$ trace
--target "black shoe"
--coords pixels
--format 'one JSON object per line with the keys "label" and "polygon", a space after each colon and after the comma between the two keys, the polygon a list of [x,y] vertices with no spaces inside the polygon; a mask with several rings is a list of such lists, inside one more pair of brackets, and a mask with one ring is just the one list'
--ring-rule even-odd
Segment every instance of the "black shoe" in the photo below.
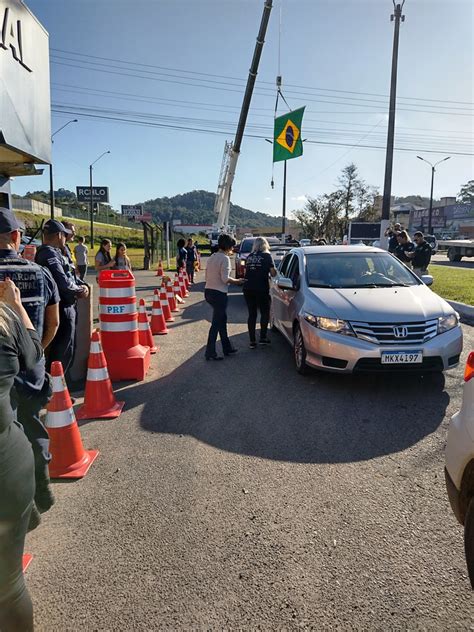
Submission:
{"label": "black shoe", "polygon": [[55,503],[55,499],[52,491],[51,486],[48,480],[37,480],[36,483],[35,504],[40,513],[44,513],[48,511],[53,505]]}
{"label": "black shoe", "polygon": [[260,338],[259,344],[262,345],[262,346],[271,344],[271,341],[267,338],[262,338],[261,340]]}
{"label": "black shoe", "polygon": [[257,347],[257,343],[255,342],[250,342],[249,346],[251,350],[252,349],[256,349]]}
{"label": "black shoe", "polygon": [[234,354],[238,352],[238,349],[236,348],[231,348],[230,350],[226,351],[224,351],[224,355],[227,356]]}
{"label": "black shoe", "polygon": [[32,509],[31,511],[30,518],[27,530],[27,532],[33,531],[35,529],[40,525],[41,521],[41,516],[37,508],[35,503],[33,503]]}
{"label": "black shoe", "polygon": [[220,361],[224,359],[222,356],[218,356],[217,354],[213,356],[205,356],[206,361],[212,360],[215,361]]}

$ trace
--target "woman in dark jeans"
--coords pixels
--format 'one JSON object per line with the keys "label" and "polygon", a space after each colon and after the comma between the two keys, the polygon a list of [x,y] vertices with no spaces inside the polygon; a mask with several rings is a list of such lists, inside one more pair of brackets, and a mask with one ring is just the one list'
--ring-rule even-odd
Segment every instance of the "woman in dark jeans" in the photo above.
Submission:
{"label": "woman in dark jeans", "polygon": [[212,255],[207,262],[206,271],[205,299],[213,308],[212,322],[209,332],[205,356],[206,360],[223,360],[223,356],[218,356],[216,352],[216,343],[218,333],[221,340],[224,356],[236,353],[237,349],[233,348],[227,335],[227,315],[228,285],[243,285],[244,279],[236,279],[230,276],[231,264],[229,257],[236,242],[233,238],[223,233],[218,240],[218,251]]}
{"label": "woman in dark jeans", "polygon": [[40,339],[21,303],[19,291],[10,279],[0,282],[0,500],[0,631],[5,632],[28,632],[33,630],[33,613],[32,604],[25,583],[22,568],[22,561],[25,537],[29,525],[35,491],[34,460],[31,445],[16,420],[10,401],[10,392],[16,375],[20,369],[31,370],[35,368],[43,353]]}
{"label": "woman in dark jeans", "polygon": [[247,305],[249,314],[248,319],[248,326],[250,341],[250,348],[257,348],[256,335],[256,325],[258,310],[260,310],[261,321],[260,322],[260,345],[266,345],[270,343],[267,337],[267,330],[269,321],[270,309],[269,280],[269,275],[275,276],[277,274],[272,257],[269,251],[269,245],[266,239],[262,237],[257,237],[254,242],[253,248],[245,263],[245,283],[243,292]]}

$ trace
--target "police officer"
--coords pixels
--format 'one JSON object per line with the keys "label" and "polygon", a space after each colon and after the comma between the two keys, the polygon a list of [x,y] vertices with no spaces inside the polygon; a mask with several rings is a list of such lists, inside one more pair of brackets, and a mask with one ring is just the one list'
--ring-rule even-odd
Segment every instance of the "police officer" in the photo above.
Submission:
{"label": "police officer", "polygon": [[36,256],[36,262],[49,270],[58,287],[60,297],[59,310],[60,321],[58,331],[50,346],[47,367],[49,369],[53,361],[61,361],[65,375],[73,362],[75,347],[75,336],[77,311],[76,304],[77,298],[87,298],[89,291],[88,285],[76,277],[72,266],[63,253],[66,242],[66,236],[71,233],[61,222],[51,219],[46,222],[43,227],[43,245],[39,247]]}
{"label": "police officer", "polygon": [[397,234],[397,238],[398,244],[395,250],[394,255],[401,261],[410,267],[411,260],[409,254],[409,253],[413,252],[415,247],[408,234],[407,231],[404,230]]}
{"label": "police officer", "polygon": [[388,244],[388,252],[394,254],[398,245],[397,235],[402,231],[400,223],[394,223],[393,229],[389,228],[385,231],[384,235],[389,237]]}
{"label": "police officer", "polygon": [[[10,277],[20,291],[22,303],[45,348],[50,344],[55,335],[59,325],[59,294],[56,284],[48,270],[23,258],[18,254],[23,228],[9,209],[1,207],[0,212],[0,281]],[[47,511],[53,503],[54,499],[49,485],[48,464],[50,460],[48,434],[40,420],[39,413],[49,399],[51,393],[49,376],[45,372],[45,361],[43,357],[33,370],[20,372],[17,376],[12,394],[12,405],[17,411],[17,416],[32,446],[35,459],[35,473],[36,485],[35,504],[41,512]]]}
{"label": "police officer", "polygon": [[414,273],[421,278],[422,275],[427,273],[427,269],[430,263],[432,252],[431,246],[424,238],[422,231],[416,231],[414,235],[415,248],[413,252],[406,253],[412,263]]}

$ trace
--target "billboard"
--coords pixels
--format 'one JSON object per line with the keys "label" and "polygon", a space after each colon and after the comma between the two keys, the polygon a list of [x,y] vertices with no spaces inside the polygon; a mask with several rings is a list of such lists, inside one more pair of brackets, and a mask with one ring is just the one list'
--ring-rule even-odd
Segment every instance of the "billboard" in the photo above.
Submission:
{"label": "billboard", "polygon": [[49,56],[49,39],[48,34],[36,18],[20,0],[0,0],[0,173],[7,175],[24,175],[18,165],[24,163],[49,163],[51,159],[51,130]]}
{"label": "billboard", "polygon": [[[471,236],[474,232],[474,204],[464,203],[457,203],[432,209],[432,223],[433,231],[439,236]],[[419,230],[426,231],[428,227],[428,223],[429,209],[424,209],[410,212],[410,231]]]}
{"label": "billboard", "polygon": [[[92,202],[109,203],[109,191],[108,187],[93,186],[92,189]],[[77,200],[80,202],[90,202],[91,195],[90,192],[90,187],[86,186],[76,186],[76,192]]]}
{"label": "billboard", "polygon": [[143,214],[143,205],[121,205],[122,216],[123,215],[127,217],[139,219]]}

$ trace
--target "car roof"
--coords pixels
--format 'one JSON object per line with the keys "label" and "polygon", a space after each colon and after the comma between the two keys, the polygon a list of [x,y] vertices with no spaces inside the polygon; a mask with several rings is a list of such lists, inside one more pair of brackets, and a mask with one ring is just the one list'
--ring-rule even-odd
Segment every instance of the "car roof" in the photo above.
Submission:
{"label": "car roof", "polygon": [[328,245],[326,246],[311,246],[296,248],[295,247],[294,252],[301,252],[305,254],[311,254],[336,253],[340,254],[355,253],[362,253],[366,254],[370,252],[377,252],[381,253],[388,252],[380,248],[365,246],[346,246],[342,245],[338,246],[334,245]]}

